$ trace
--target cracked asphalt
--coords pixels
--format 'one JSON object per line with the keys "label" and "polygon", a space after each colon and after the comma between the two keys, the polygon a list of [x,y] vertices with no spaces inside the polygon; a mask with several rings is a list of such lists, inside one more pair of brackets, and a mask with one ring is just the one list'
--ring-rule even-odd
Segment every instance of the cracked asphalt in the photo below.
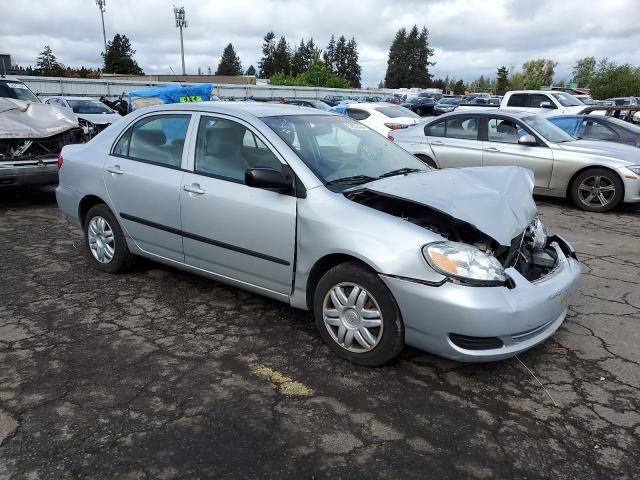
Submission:
{"label": "cracked asphalt", "polygon": [[566,322],[550,340],[519,357],[536,376],[549,394],[516,359],[490,364],[465,366],[408,348],[391,365],[370,369],[352,365],[331,354],[316,335],[310,314],[264,298],[150,262],[140,262],[132,272],[114,277],[92,269],[83,257],[81,232],[61,218],[51,191],[0,191],[0,479],[89,479],[378,478],[632,479],[640,476],[640,209],[624,209],[606,215],[579,212],[565,202],[538,199],[543,221],[572,242],[583,263],[582,287]]}

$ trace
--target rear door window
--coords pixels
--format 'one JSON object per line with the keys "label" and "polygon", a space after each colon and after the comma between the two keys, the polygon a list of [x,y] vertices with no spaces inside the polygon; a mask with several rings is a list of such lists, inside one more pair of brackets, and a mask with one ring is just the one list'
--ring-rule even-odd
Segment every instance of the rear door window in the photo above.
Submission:
{"label": "rear door window", "polygon": [[441,137],[462,139],[477,140],[478,136],[478,129],[479,121],[474,117],[455,117],[431,125],[428,129],[427,135],[435,137]]}
{"label": "rear door window", "polygon": [[370,113],[364,110],[358,109],[348,108],[347,111],[347,115],[355,120],[363,120],[367,119],[370,115]]}

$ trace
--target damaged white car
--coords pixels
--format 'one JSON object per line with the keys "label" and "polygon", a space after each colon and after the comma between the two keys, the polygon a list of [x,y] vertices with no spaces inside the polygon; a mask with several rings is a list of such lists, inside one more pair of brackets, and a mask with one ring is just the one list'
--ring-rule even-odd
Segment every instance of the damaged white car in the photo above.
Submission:
{"label": "damaged white car", "polygon": [[305,108],[274,104],[218,102],[156,106],[134,112],[87,144],[63,148],[57,202],[67,217],[84,229],[87,257],[101,271],[115,273],[126,269],[138,255],[289,303],[294,307],[313,311],[319,335],[335,353],[360,365],[381,365],[396,356],[406,344],[455,360],[476,362],[506,359],[551,337],[563,322],[579,282],[580,265],[570,244],[557,235],[549,235],[540,221],[532,198],[533,182],[531,171],[518,167],[492,167],[436,171],[374,131],[349,118]]}
{"label": "damaged white car", "polygon": [[56,183],[58,178],[57,158],[63,146],[81,142],[83,138],[75,115],[69,110],[42,104],[38,98],[28,88],[25,84],[14,78],[0,76],[0,187],[19,185],[40,185]]}

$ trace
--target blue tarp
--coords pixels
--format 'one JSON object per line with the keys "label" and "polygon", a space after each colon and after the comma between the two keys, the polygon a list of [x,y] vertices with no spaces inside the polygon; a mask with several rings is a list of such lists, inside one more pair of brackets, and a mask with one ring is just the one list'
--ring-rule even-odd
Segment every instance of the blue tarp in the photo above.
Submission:
{"label": "blue tarp", "polygon": [[211,99],[213,84],[200,84],[191,86],[171,85],[159,87],[153,87],[129,93],[128,98],[132,111],[145,106],[163,104],[208,101]]}
{"label": "blue tarp", "polygon": [[347,115],[347,104],[340,104],[335,106],[328,109],[329,112],[331,112],[339,114],[345,116]]}

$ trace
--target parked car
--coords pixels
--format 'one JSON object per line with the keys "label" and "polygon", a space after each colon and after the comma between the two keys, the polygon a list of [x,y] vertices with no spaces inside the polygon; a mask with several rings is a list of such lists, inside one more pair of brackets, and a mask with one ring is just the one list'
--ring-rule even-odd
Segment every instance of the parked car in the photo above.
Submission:
{"label": "parked car", "polygon": [[440,115],[444,113],[448,113],[454,111],[461,103],[462,99],[458,98],[443,98],[434,106],[433,113],[435,115]]}
{"label": "parked car", "polygon": [[363,365],[379,365],[396,356],[406,344],[459,361],[491,361],[510,357],[548,339],[562,323],[579,282],[580,267],[571,245],[559,236],[549,236],[538,218],[531,192],[533,185],[530,173],[514,166],[436,172],[396,145],[350,118],[286,105],[258,103],[235,104],[222,102],[155,106],[134,112],[84,146],[64,147],[56,198],[63,213],[83,230],[88,259],[98,271],[120,273],[138,255],[286,302],[297,308],[312,310],[320,337],[337,355]]}
{"label": "parked car", "polygon": [[519,165],[534,171],[536,193],[547,195],[572,198],[579,209],[596,212],[607,212],[622,202],[640,202],[640,150],[626,145],[589,140],[578,140],[560,129],[543,117],[524,112],[489,111],[477,109],[472,111],[449,113],[406,130],[391,133],[393,140],[432,166],[438,168],[465,167],[494,165]]}
{"label": "parked car", "polygon": [[96,135],[116,121],[120,119],[121,115],[102,102],[94,99],[83,97],[61,96],[53,96],[47,98],[44,103],[70,109],[76,116],[81,127],[86,135],[90,137]]}
{"label": "parked car", "polygon": [[19,78],[2,75],[0,79],[0,187],[23,185],[43,185],[56,183],[58,179],[57,156],[64,145],[83,142],[83,138],[77,119],[70,110],[42,104],[38,97]]}
{"label": "parked car", "polygon": [[421,117],[410,110],[399,105],[390,105],[386,103],[358,103],[360,104],[339,105],[330,109],[331,112],[337,113],[348,116],[356,120],[386,137],[390,131],[406,128],[419,122]]}
{"label": "parked car", "polygon": [[548,117],[549,121],[574,137],[589,140],[601,140],[608,141],[630,145],[636,147],[640,147],[640,127],[623,120],[609,116],[579,115],[565,116]]}
{"label": "parked car", "polygon": [[557,91],[524,90],[522,91],[510,91],[505,94],[500,105],[500,110],[507,110],[524,111],[536,114],[543,115],[578,114],[586,107],[581,101],[570,94],[565,92]]}
{"label": "parked car", "polygon": [[402,104],[403,107],[408,109],[412,111],[420,116],[432,115],[436,102],[432,97],[419,96],[412,98],[409,102]]}
{"label": "parked car", "polygon": [[[636,106],[640,105],[640,97],[628,96],[630,97],[622,97],[610,98],[606,100],[611,106]],[[627,112],[623,111],[619,113],[619,117],[623,119],[623,120],[632,121],[636,123],[640,123],[640,112]]]}
{"label": "parked car", "polygon": [[304,99],[296,98],[294,99],[287,99],[284,103],[300,106],[315,108],[321,110],[328,110],[331,106],[321,100],[311,99]]}
{"label": "parked car", "polygon": [[322,100],[327,104],[331,106],[335,106],[347,98],[341,95],[326,95]]}

